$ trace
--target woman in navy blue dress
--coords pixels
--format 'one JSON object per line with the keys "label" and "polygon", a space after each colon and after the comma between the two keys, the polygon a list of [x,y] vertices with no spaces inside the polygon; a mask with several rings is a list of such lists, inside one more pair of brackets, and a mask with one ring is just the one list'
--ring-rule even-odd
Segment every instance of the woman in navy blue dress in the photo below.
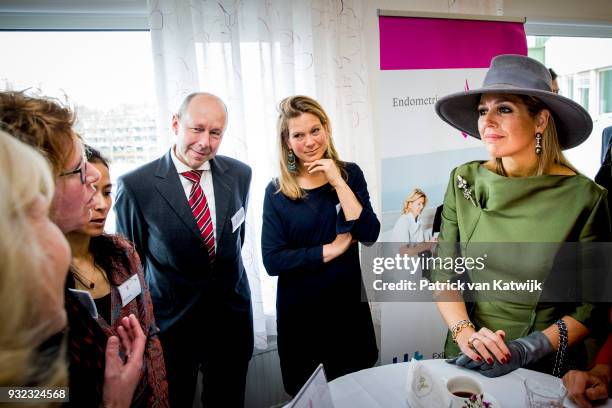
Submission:
{"label": "woman in navy blue dress", "polygon": [[277,307],[278,346],[284,385],[289,394],[294,396],[319,364],[323,364],[329,380],[374,365],[379,356],[369,306],[362,298],[363,289],[357,242],[368,243],[376,242],[380,229],[380,224],[372,209],[366,184],[362,171],[356,164],[340,161],[332,140],[329,118],[317,101],[305,96],[293,96],[283,100],[279,107],[279,119],[280,177],[272,181],[266,188],[263,213],[262,246],[263,261],[268,274],[278,276]]}

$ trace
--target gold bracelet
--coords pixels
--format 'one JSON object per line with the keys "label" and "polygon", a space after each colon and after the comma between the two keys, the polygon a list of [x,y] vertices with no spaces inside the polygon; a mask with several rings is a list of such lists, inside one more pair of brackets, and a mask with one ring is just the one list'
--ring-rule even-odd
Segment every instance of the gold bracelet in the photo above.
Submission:
{"label": "gold bracelet", "polygon": [[476,329],[474,325],[471,321],[467,319],[462,319],[464,320],[461,320],[455,324],[450,328],[451,333],[453,342],[456,344],[457,343],[456,339],[459,334],[463,329],[467,327],[471,327],[475,330]]}

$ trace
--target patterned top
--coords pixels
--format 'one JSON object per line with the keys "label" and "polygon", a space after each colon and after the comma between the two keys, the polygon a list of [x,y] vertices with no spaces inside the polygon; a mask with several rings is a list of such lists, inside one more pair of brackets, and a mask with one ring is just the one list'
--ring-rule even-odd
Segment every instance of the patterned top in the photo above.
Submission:
{"label": "patterned top", "polygon": [[[111,299],[110,322],[106,321],[101,315],[94,319],[80,301],[66,290],[66,308],[68,315],[68,345],[70,380],[70,406],[80,407],[87,406],[97,406],[101,405],[104,377],[105,351],[107,339],[112,335],[118,335],[117,328],[122,318],[134,314],[138,319],[147,338],[144,355],[143,375],[135,391],[132,403],[132,407],[168,407],[168,389],[165,367],[161,345],[157,334],[159,330],[155,323],[150,295],[144,279],[140,260],[131,243],[120,236],[104,235],[91,239],[90,250],[94,255],[95,262],[107,272],[111,288],[110,295]],[[138,275],[143,292],[123,307],[118,287],[134,274]],[[74,281],[69,273],[66,287],[74,287]]]}

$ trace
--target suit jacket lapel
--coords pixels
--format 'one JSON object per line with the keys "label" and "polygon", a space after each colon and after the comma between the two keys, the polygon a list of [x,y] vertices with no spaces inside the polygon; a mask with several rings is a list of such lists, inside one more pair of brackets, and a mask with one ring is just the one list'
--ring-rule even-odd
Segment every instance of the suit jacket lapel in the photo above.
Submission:
{"label": "suit jacket lapel", "polygon": [[215,200],[216,222],[216,234],[217,246],[221,241],[229,209],[231,194],[231,181],[232,177],[227,173],[227,165],[218,158],[213,158],[211,161],[211,170],[213,177],[213,184]]}
{"label": "suit jacket lapel", "polygon": [[194,233],[202,242],[202,238],[189,205],[178,174],[172,160],[170,150],[166,155],[160,159],[155,175],[158,179],[155,187],[172,209],[183,222],[188,229]]}

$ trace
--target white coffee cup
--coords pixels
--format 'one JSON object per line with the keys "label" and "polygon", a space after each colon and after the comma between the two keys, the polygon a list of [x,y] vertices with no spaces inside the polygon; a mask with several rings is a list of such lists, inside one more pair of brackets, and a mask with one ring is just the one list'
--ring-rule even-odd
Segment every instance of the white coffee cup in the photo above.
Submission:
{"label": "white coffee cup", "polygon": [[481,384],[478,381],[471,377],[465,376],[454,376],[456,377],[449,378],[446,383],[447,389],[449,393],[449,397],[452,402],[451,407],[454,408],[462,408],[471,396],[478,396],[483,393]]}

